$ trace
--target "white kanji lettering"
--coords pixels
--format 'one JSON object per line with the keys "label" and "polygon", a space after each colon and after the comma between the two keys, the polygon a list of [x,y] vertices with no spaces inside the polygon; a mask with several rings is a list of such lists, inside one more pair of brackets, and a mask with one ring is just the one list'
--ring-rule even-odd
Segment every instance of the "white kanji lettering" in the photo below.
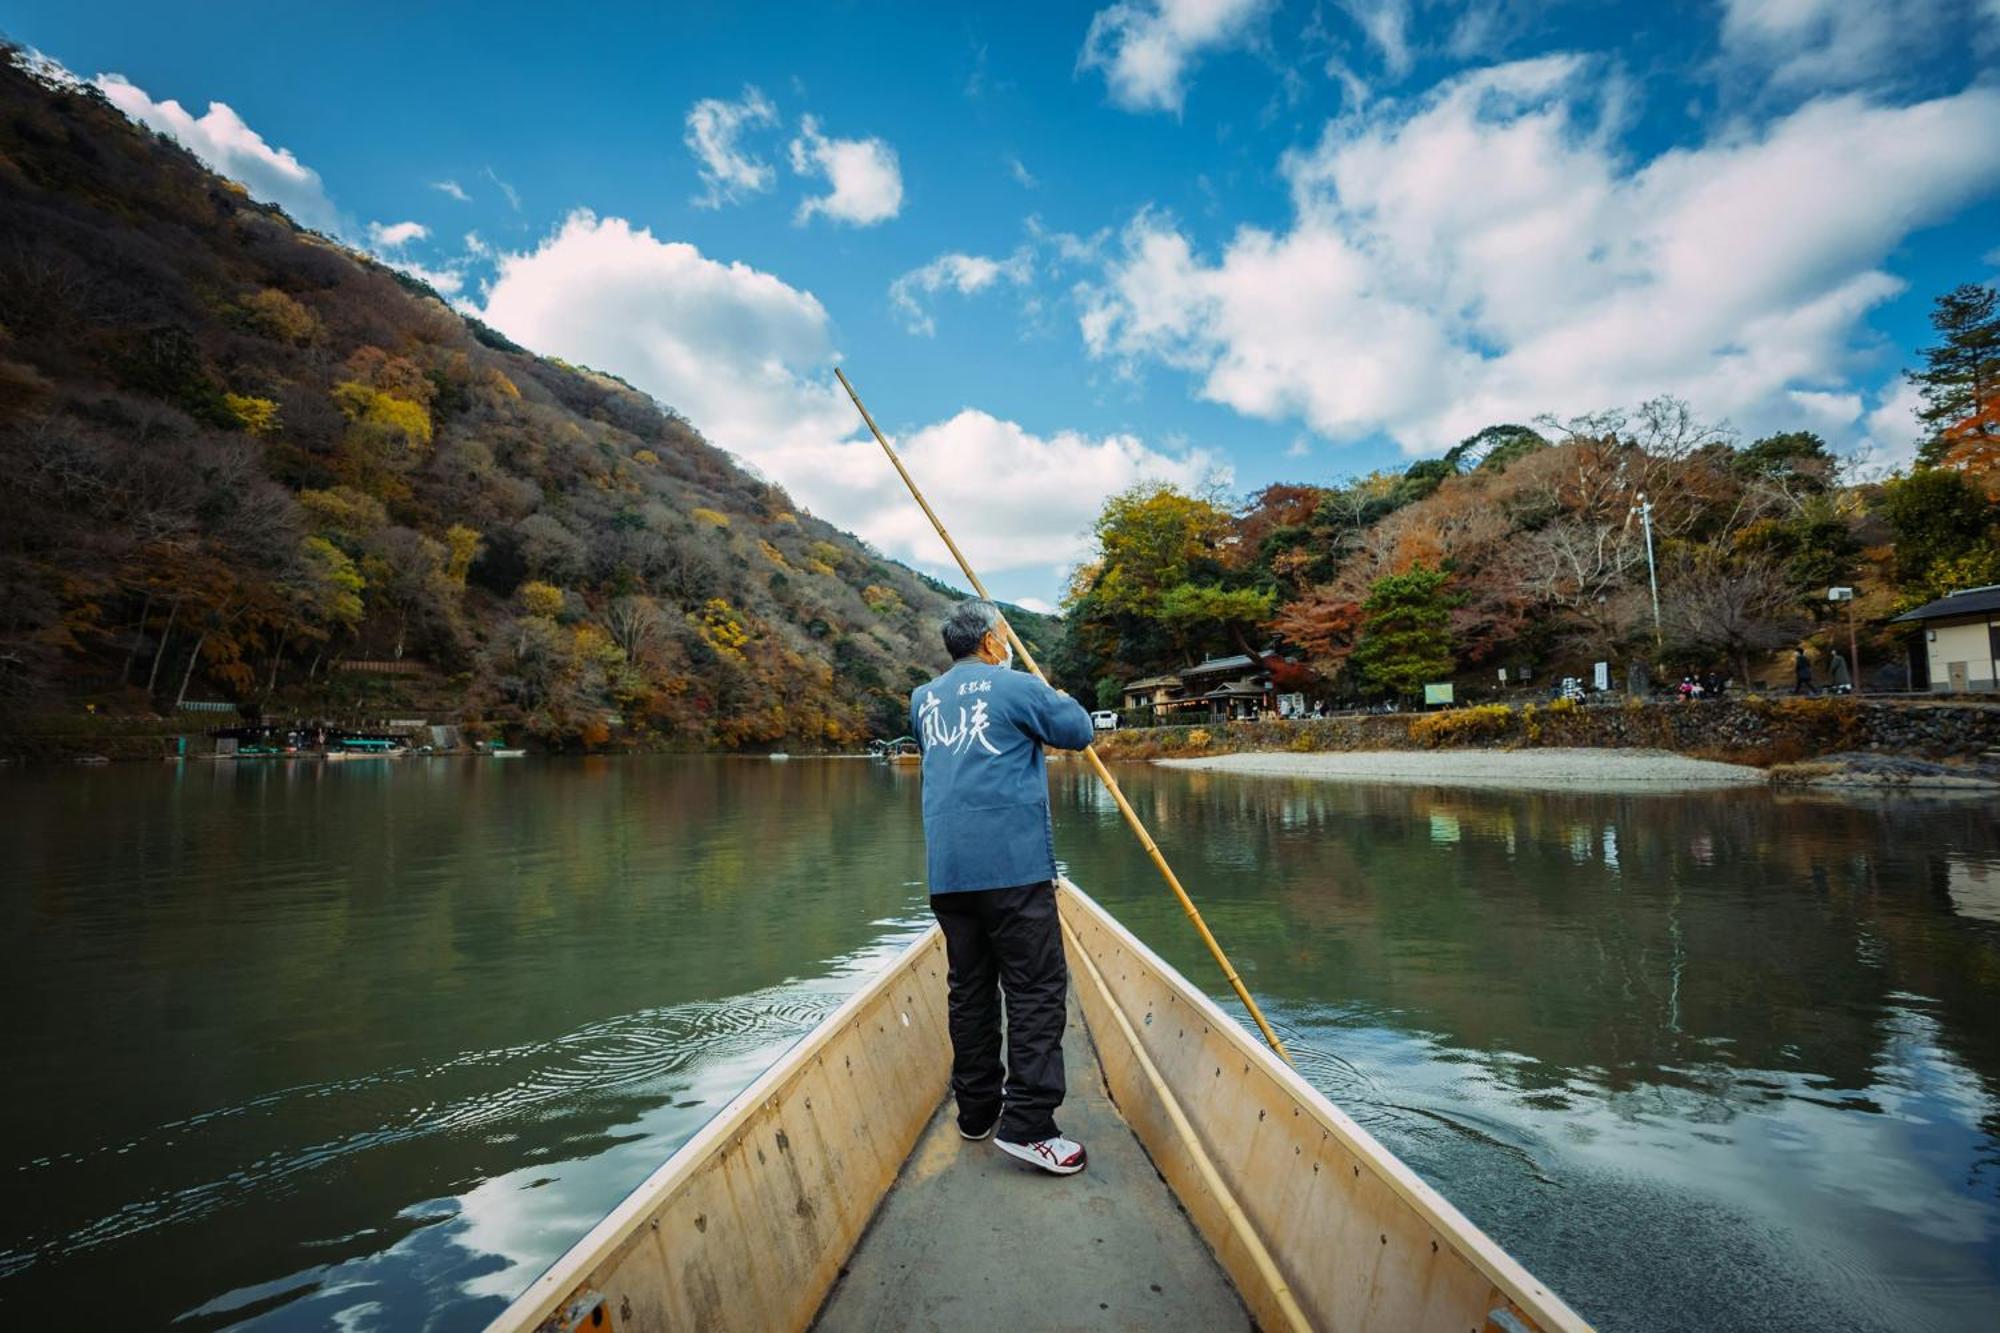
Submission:
{"label": "white kanji lettering", "polygon": [[1000,755],[1000,750],[991,743],[986,734],[989,724],[986,701],[982,699],[973,702],[970,726],[964,728],[966,746],[975,740],[992,755]]}

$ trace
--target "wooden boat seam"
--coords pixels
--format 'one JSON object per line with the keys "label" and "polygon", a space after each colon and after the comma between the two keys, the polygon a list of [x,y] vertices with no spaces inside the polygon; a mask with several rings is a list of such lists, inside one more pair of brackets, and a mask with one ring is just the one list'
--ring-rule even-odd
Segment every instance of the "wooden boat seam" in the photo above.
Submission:
{"label": "wooden boat seam", "polygon": [[1099,970],[1068,921],[1061,922],[1065,937],[1075,946],[1076,955],[1119,1028],[1122,1035],[1194,1161],[1199,1174],[1221,1208],[1291,1327],[1309,1332],[1312,1326],[1292,1293],[1290,1285],[1262,1239],[1221,1176],[1178,1101],[1153,1062]]}
{"label": "wooden boat seam", "polygon": [[[1289,1066],[1256,1041],[1238,1020],[1221,1009],[1207,994],[1188,983],[1186,998],[1241,1056],[1275,1079],[1319,1124],[1434,1230],[1452,1237],[1475,1268],[1501,1293],[1530,1314],[1547,1330],[1588,1333],[1591,1326],[1436,1191]],[[1058,882],[1087,917],[1162,978],[1180,978],[1180,974],[1065,876]],[[1112,1007],[1123,1009],[1112,995]]]}
{"label": "wooden boat seam", "polygon": [[917,937],[883,971],[848,998],[788,1050],[621,1200],[619,1204],[543,1272],[488,1327],[489,1333],[536,1327],[562,1307],[565,1301],[609,1255],[618,1252],[676,1190],[709,1166],[715,1150],[743,1130],[744,1125],[854,1021],[857,1015],[900,983],[928,952],[941,946],[941,929],[934,924]]}

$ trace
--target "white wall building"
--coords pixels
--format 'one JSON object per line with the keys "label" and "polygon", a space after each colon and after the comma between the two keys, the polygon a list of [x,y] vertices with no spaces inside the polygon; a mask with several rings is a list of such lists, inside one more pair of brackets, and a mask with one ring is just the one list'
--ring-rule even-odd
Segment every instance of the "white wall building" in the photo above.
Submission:
{"label": "white wall building", "polygon": [[1911,649],[1913,684],[1941,693],[2000,690],[2000,584],[1955,592],[1896,617],[1891,624],[1910,625],[1920,632]]}

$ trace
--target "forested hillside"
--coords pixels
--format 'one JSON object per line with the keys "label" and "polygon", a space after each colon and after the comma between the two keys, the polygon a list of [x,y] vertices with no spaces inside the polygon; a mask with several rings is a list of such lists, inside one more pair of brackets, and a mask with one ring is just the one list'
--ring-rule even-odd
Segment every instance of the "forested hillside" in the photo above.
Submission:
{"label": "forested hillside", "polygon": [[1828,601],[1830,586],[1853,587],[1866,684],[1891,690],[1906,685],[1904,642],[1885,622],[1896,613],[1950,592],[2000,582],[2000,303],[1991,286],[1967,285],[1938,298],[1933,321],[1941,337],[1918,375],[1933,433],[1910,472],[1881,481],[1851,480],[1819,435],[1796,429],[1748,442],[1670,398],[1572,419],[1490,426],[1438,458],[1331,484],[1272,485],[1240,505],[1151,485],[1111,498],[1097,520],[1095,557],[1074,574],[1056,666],[1065,684],[1115,705],[1119,682],[1191,664],[1205,654],[1279,650],[1278,685],[1338,702],[1412,699],[1427,682],[1453,680],[1479,694],[1528,679],[1539,687],[1608,659],[1620,680],[1639,661],[1656,684],[1688,675],[1790,682],[1792,648],[1807,643],[1824,680],[1833,652],[1848,653],[1848,604]]}
{"label": "forested hillside", "polygon": [[796,508],[783,490],[752,477],[675,415],[617,379],[535,356],[449,309],[429,290],[253,201],[175,144],[134,125],[92,90],[48,85],[0,56],[0,451],[9,485],[0,538],[0,707],[17,717],[90,699],[109,709],[170,711],[181,698],[231,700],[276,712],[315,711],[354,697],[343,662],[397,662],[454,714],[571,742],[601,743],[613,725],[642,740],[675,745],[843,744],[902,729],[907,688],[943,662],[933,627],[950,594]]}

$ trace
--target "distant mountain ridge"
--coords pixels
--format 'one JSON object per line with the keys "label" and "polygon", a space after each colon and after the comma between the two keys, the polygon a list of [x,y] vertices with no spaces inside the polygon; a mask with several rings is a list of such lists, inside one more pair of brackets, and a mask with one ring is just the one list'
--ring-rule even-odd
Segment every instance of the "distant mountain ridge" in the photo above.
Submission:
{"label": "distant mountain ridge", "polygon": [[[534,354],[448,308],[424,285],[296,224],[123,115],[92,89],[46,84],[11,59],[0,59],[0,453],[12,491],[0,544],[0,708],[19,715],[88,696],[114,708],[222,697],[278,711],[360,706],[370,698],[332,666],[343,659],[420,662],[440,706],[563,742],[601,743],[615,733],[683,746],[840,745],[902,730],[908,690],[945,664],[934,626],[955,593],[796,508],[784,490],[753,477],[676,415],[615,378]],[[1048,621],[1023,615],[1024,634],[1052,640]]]}

